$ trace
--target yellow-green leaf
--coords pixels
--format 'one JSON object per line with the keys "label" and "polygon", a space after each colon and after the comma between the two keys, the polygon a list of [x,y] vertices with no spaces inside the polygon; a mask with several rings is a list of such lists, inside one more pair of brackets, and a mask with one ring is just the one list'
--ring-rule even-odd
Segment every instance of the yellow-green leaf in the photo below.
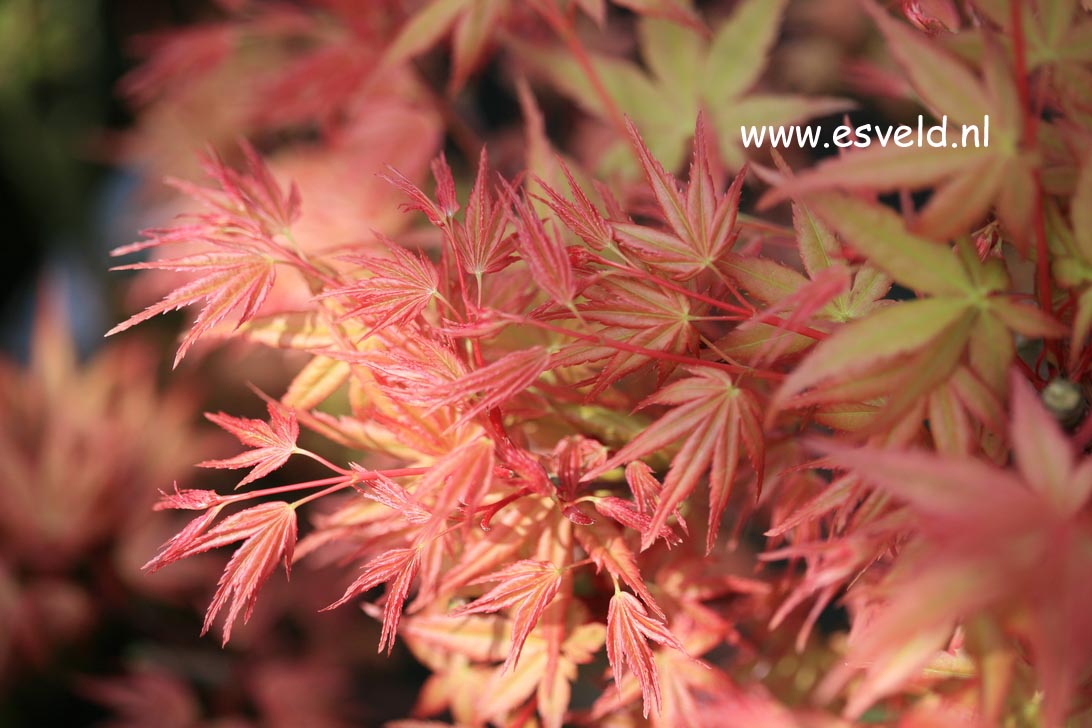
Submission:
{"label": "yellow-green leaf", "polygon": [[899,283],[918,292],[938,295],[965,294],[974,291],[973,284],[957,258],[947,246],[913,235],[907,231],[900,217],[891,210],[844,194],[824,193],[806,198],[809,207],[849,244]]}
{"label": "yellow-green leaf", "polygon": [[968,302],[949,298],[938,298],[912,301],[891,306],[845,326],[811,352],[785,380],[774,400],[780,403],[810,387],[835,377],[847,378],[861,372],[886,359],[916,351],[928,345],[966,314],[969,308]]}
{"label": "yellow-green leaf", "polygon": [[734,97],[747,90],[757,79],[765,67],[767,54],[775,41],[780,27],[781,16],[788,0],[747,0],[738,4],[731,18],[718,29],[710,46],[705,71],[704,88],[723,97]]}

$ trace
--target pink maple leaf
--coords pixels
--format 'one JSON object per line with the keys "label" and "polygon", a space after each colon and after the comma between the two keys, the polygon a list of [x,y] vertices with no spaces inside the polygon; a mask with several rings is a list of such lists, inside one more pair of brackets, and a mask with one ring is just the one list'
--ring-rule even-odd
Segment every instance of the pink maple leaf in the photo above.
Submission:
{"label": "pink maple leaf", "polygon": [[495,612],[508,607],[513,607],[512,648],[503,668],[507,670],[514,666],[518,660],[528,636],[560,589],[563,573],[555,564],[545,561],[521,560],[497,572],[478,579],[471,583],[477,583],[497,581],[498,585],[474,602],[455,611],[455,615],[464,615]]}
{"label": "pink maple leaf", "polygon": [[[850,717],[861,715],[875,700],[898,688],[926,665],[960,621],[988,614],[1031,645],[1033,658],[1044,692],[1044,726],[1062,726],[1071,695],[1092,664],[1092,620],[1086,606],[1092,598],[1092,529],[1085,514],[1092,488],[1092,459],[1078,460],[1068,439],[1023,377],[1013,374],[1010,434],[1016,468],[1003,468],[967,457],[944,457],[925,452],[870,449],[834,452],[831,461],[853,471],[906,505],[915,518],[918,535],[906,546],[891,573],[879,586],[888,601],[852,635],[848,664],[864,667],[865,675],[845,709]],[[837,686],[850,676],[848,669],[832,675],[828,685]]]}
{"label": "pink maple leaf", "polygon": [[622,689],[622,677],[627,666],[633,672],[641,686],[644,706],[644,715],[647,719],[650,712],[660,713],[661,699],[658,673],[649,640],[685,652],[684,647],[670,631],[661,619],[650,615],[640,601],[630,593],[618,591],[611,599],[608,610],[607,625],[607,651],[618,691]]}
{"label": "pink maple leaf", "polygon": [[208,413],[207,418],[235,436],[244,444],[255,448],[228,459],[212,460],[199,463],[199,467],[233,469],[253,467],[250,473],[238,483],[237,488],[264,477],[282,466],[297,450],[296,441],[299,435],[299,426],[294,412],[275,401],[268,404],[270,421],[236,417],[221,413],[216,414]]}
{"label": "pink maple leaf", "polygon": [[357,579],[349,586],[341,598],[322,611],[333,609],[383,583],[387,583],[383,616],[383,626],[378,651],[382,652],[386,648],[389,654],[393,649],[394,639],[409,590],[421,564],[421,549],[416,547],[389,550],[372,560]]}

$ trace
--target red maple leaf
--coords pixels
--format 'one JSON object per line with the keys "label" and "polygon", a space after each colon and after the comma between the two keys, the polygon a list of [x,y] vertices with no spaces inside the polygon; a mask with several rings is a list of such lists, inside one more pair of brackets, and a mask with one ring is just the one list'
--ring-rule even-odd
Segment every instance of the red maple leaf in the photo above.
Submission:
{"label": "red maple leaf", "polygon": [[740,194],[746,173],[746,167],[739,173],[726,193],[718,197],[713,184],[707,148],[708,144],[704,114],[699,114],[695,134],[693,160],[690,169],[690,181],[684,197],[675,178],[665,170],[648,149],[633,123],[627,120],[627,128],[659,207],[671,232],[660,232],[646,226],[629,223],[614,223],[614,230],[621,244],[648,263],[671,273],[677,280],[688,280],[711,268],[731,250],[736,240],[736,223]]}
{"label": "red maple leaf", "polygon": [[242,174],[228,167],[214,154],[209,154],[204,170],[218,184],[218,189],[207,189],[176,180],[175,186],[206,205],[210,211],[196,216],[195,222],[145,231],[146,241],[112,250],[112,255],[125,255],[151,248],[184,244],[197,245],[201,252],[172,258],[119,266],[115,270],[164,270],[195,274],[197,278],[107,332],[107,336],[123,331],[156,315],[206,301],[180,346],[174,361],[176,367],[193,344],[234,313],[235,328],[255,317],[273,286],[278,262],[289,260],[302,262],[291,249],[284,246],[280,238],[299,216],[300,201],[298,191],[294,184],[286,194],[279,187],[255,150],[244,142],[243,150],[248,162],[248,171]]}
{"label": "red maple leaf", "polygon": [[642,538],[642,548],[646,549],[659,537],[676,508],[697,486],[701,476],[708,472],[711,495],[707,548],[711,550],[737,470],[741,447],[750,459],[761,482],[764,451],[757,403],[749,392],[736,386],[727,374],[716,370],[697,370],[691,377],[674,382],[648,398],[642,406],[655,404],[670,405],[675,407],[657,420],[605,463],[584,476],[584,480],[590,480],[614,468],[650,454],[681,441],[683,445],[672,460],[656,510]]}
{"label": "red maple leaf", "polygon": [[357,579],[348,587],[342,597],[322,611],[333,609],[383,583],[387,583],[383,616],[383,626],[378,651],[382,652],[385,646],[389,654],[393,648],[394,638],[397,632],[402,609],[413,581],[421,564],[421,548],[411,547],[389,550],[372,560]]}
{"label": "red maple leaf", "polygon": [[207,633],[220,610],[230,601],[223,632],[223,644],[229,641],[233,625],[241,613],[245,623],[252,613],[259,589],[282,559],[288,574],[297,538],[297,522],[294,507],[288,503],[277,501],[259,504],[227,517],[215,527],[205,532],[225,504],[217,504],[191,522],[185,529],[170,540],[144,568],[153,571],[169,563],[240,541],[244,542],[234,553],[219,581],[217,591],[206,613],[202,634]]}
{"label": "red maple leaf", "polygon": [[453,612],[454,616],[494,612],[513,606],[512,648],[505,662],[505,670],[515,666],[530,633],[560,589],[563,571],[549,561],[521,560],[495,573],[478,579],[471,583],[500,582],[497,586],[472,603]]}
{"label": "red maple leaf", "polygon": [[282,466],[297,451],[296,442],[299,435],[299,426],[293,411],[276,402],[271,402],[267,405],[270,416],[269,424],[262,420],[235,417],[222,413],[205,415],[208,419],[234,435],[244,444],[256,448],[228,459],[212,460],[199,463],[199,467],[234,469],[253,467],[250,473],[238,483],[237,488],[264,477]]}
{"label": "red maple leaf", "polygon": [[608,609],[607,626],[607,651],[618,691],[627,667],[635,674],[641,686],[644,705],[643,715],[647,718],[650,712],[660,713],[661,700],[658,673],[649,640],[686,653],[683,645],[673,636],[661,619],[649,615],[639,600],[630,593],[618,591],[612,598]]}
{"label": "red maple leaf", "polygon": [[346,256],[345,260],[371,272],[370,276],[343,288],[334,290],[322,295],[348,298],[354,305],[343,314],[342,319],[362,317],[371,326],[363,336],[368,336],[390,325],[405,325],[418,317],[436,297],[442,297],[439,291],[439,275],[434,265],[421,255],[415,255],[381,235],[391,258],[368,255]]}

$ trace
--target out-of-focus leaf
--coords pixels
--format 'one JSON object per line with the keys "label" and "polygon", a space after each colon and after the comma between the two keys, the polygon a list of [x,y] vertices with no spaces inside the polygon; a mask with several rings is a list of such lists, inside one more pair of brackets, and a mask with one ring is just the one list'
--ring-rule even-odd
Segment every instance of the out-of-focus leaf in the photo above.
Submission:
{"label": "out-of-focus leaf", "polygon": [[750,88],[762,73],[767,57],[780,29],[782,13],[787,5],[787,0],[749,0],[739,4],[728,22],[719,28],[708,49],[704,72],[703,87],[709,90],[716,89],[721,98],[735,98]]}
{"label": "out-of-focus leaf", "polygon": [[969,315],[968,304],[960,300],[940,298],[912,301],[889,307],[839,329],[800,363],[786,379],[776,397],[776,401],[784,402],[808,388],[831,378],[845,378],[864,371],[880,361],[921,349],[937,339],[950,326]]}
{"label": "out-of-focus leaf", "polygon": [[351,370],[350,365],[346,362],[339,361],[320,355],[314,357],[292,380],[282,400],[285,405],[303,410],[312,409],[326,400],[348,380]]}
{"label": "out-of-focus leaf", "polygon": [[874,264],[898,282],[918,292],[936,295],[968,293],[972,290],[972,284],[957,258],[948,247],[913,235],[907,232],[900,218],[892,211],[843,194],[827,193],[807,197],[807,204],[833,230],[842,236],[843,240],[863,254]]}

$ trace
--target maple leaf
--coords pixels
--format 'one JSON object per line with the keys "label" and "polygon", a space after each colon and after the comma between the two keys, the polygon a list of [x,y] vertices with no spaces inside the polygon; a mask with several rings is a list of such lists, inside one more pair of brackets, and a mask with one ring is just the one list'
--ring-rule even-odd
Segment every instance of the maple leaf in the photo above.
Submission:
{"label": "maple leaf", "polygon": [[[1092,23],[1088,18],[1089,3],[1067,2],[1043,2],[1020,6],[1020,22],[1026,46],[1026,60],[1029,72],[1036,72],[1054,100],[1064,111],[1066,115],[1086,125],[1092,120],[1092,73],[1089,68],[1092,57],[1088,39],[1092,31]],[[1014,34],[1013,16],[1010,6],[1003,3],[983,2],[980,10],[1006,34]]]}
{"label": "maple leaf", "polygon": [[[429,613],[408,616],[404,622],[401,631],[406,643],[416,654],[441,652],[460,655],[473,662],[488,662],[495,663],[504,660],[511,651],[511,621],[499,615],[482,616],[476,615],[455,616],[449,613]],[[537,635],[532,635],[528,640],[532,647],[538,639]]]}
{"label": "maple leaf", "polygon": [[647,263],[670,272],[674,279],[688,280],[713,267],[736,243],[736,222],[740,193],[747,170],[740,171],[726,193],[718,199],[714,188],[707,146],[705,114],[701,112],[698,116],[694,138],[694,152],[688,187],[684,198],[677,181],[652,155],[634,124],[627,120],[627,127],[649,184],[665,220],[671,230],[670,234],[632,223],[614,223],[612,227],[620,244]]}
{"label": "maple leaf", "polygon": [[315,355],[293,378],[281,399],[282,404],[297,410],[306,411],[317,407],[342,387],[349,379],[352,373],[351,365],[347,362],[321,355]]}
{"label": "maple leaf", "polygon": [[[484,667],[480,663],[496,663],[512,652],[512,621],[499,617],[437,615],[408,617],[402,629],[403,636],[415,655],[437,671],[420,698],[414,714],[428,717],[449,708],[461,726],[488,720],[500,722],[537,693],[539,712],[545,725],[560,726],[570,695],[569,683],[576,681],[578,665],[590,663],[602,646],[605,636],[604,624],[588,621],[587,611],[579,606],[570,617],[565,637],[555,651],[548,635],[541,629],[534,629],[528,637],[519,663],[511,669],[504,667]],[[551,680],[549,667],[551,660],[557,663]]]}
{"label": "maple leaf", "polygon": [[403,192],[410,198],[410,202],[404,203],[399,207],[403,212],[418,211],[423,212],[432,225],[442,229],[460,208],[456,198],[455,182],[451,169],[446,160],[446,156],[442,153],[432,161],[430,167],[435,181],[437,198],[435,202],[405,175],[393,168],[388,168],[388,174],[381,175],[385,180]]}
{"label": "maple leaf", "polygon": [[[598,512],[611,518],[623,525],[642,533],[646,531],[651,524],[651,515],[641,512],[633,502],[620,498],[609,496],[610,497],[597,498],[594,503],[595,507]],[[669,525],[665,526],[658,535],[670,547],[681,542],[680,538]],[[644,465],[639,460],[633,462]]]}
{"label": "maple leaf", "polygon": [[569,255],[555,228],[549,232],[529,202],[516,200],[516,210],[519,221],[519,251],[531,272],[537,285],[541,287],[558,305],[574,310],[574,301],[578,294],[577,285]]}
{"label": "maple leaf", "polygon": [[323,297],[347,298],[354,304],[341,315],[342,320],[361,316],[371,324],[363,336],[370,336],[387,326],[408,324],[422,314],[433,300],[442,296],[439,291],[439,275],[434,265],[421,255],[414,255],[384,236],[379,236],[391,258],[387,259],[371,255],[346,256],[345,260],[369,272],[368,277],[344,287],[322,293]]}
{"label": "maple leaf", "polygon": [[[688,26],[642,17],[638,26],[641,54],[652,76],[628,61],[592,53],[591,63],[610,96],[631,115],[644,134],[655,155],[667,169],[675,169],[682,160],[685,145],[692,133],[692,120],[705,108],[716,131],[719,149],[730,168],[740,169],[745,161],[739,127],[789,124],[844,109],[849,103],[841,99],[750,93],[765,68],[767,56],[776,39],[787,0],[748,0],[737,4],[731,17],[715,30],[711,40]],[[612,114],[574,56],[560,49],[541,48],[511,40],[518,53],[559,90],[574,99],[586,112],[608,121]],[[603,165],[611,168],[624,159],[625,149],[619,144],[605,154]]]}
{"label": "maple leaf", "polygon": [[[957,622],[990,613],[1032,643],[1035,665],[1046,696],[1045,725],[1061,726],[1073,690],[1092,655],[1092,623],[1084,606],[1092,596],[1087,579],[1080,575],[1092,568],[1092,534],[1081,514],[1092,493],[1092,460],[1077,461],[1071,444],[1022,376],[1012,374],[1011,435],[1016,471],[965,457],[943,457],[921,452],[867,449],[834,451],[832,461],[857,473],[906,505],[915,516],[918,533],[880,587],[889,602],[852,638],[849,665],[868,666],[845,711],[855,717],[878,698],[894,690],[923,667],[944,642]],[[831,679],[836,686],[846,678],[839,673]]]}
{"label": "maple leaf", "polygon": [[189,510],[203,510],[221,504],[224,499],[216,491],[201,489],[190,489],[180,490],[176,482],[174,486],[174,493],[166,493],[160,490],[161,498],[154,504],[153,509],[157,511],[170,509]]}
{"label": "maple leaf", "polygon": [[453,616],[495,612],[508,607],[515,607],[512,616],[512,648],[505,662],[504,669],[508,669],[516,665],[528,636],[539,620],[547,607],[557,595],[562,581],[563,571],[552,563],[534,560],[521,560],[495,573],[480,578],[470,583],[500,582],[497,586],[473,602],[453,612]]}
{"label": "maple leaf", "polygon": [[207,413],[206,418],[236,436],[243,444],[255,448],[228,459],[212,460],[199,463],[199,467],[233,469],[254,467],[237,485],[236,489],[266,476],[279,468],[295,453],[300,452],[296,444],[299,434],[299,428],[295,413],[279,403],[270,401],[268,407],[270,422],[255,419],[234,417],[223,413]]}
{"label": "maple leaf", "polygon": [[106,333],[110,337],[156,315],[206,301],[180,346],[174,361],[176,367],[195,342],[207,335],[219,324],[233,314],[236,328],[256,316],[275,282],[277,263],[295,258],[295,254],[277,240],[299,216],[299,194],[294,184],[286,195],[282,192],[256,152],[244,142],[243,149],[249,169],[245,174],[230,169],[216,156],[210,155],[205,164],[206,173],[219,185],[218,191],[176,181],[176,186],[210,208],[210,212],[196,216],[195,222],[171,228],[145,231],[146,241],[115,249],[111,255],[124,255],[155,247],[183,244],[196,244],[204,251],[179,257],[119,266],[114,270],[165,270],[196,274],[196,278]]}
{"label": "maple leaf", "polygon": [[[547,18],[559,17],[562,4],[578,7],[602,25],[605,21],[605,0],[538,0],[524,4],[503,0],[433,0],[408,20],[386,51],[383,61],[384,66],[398,65],[434,46],[445,35],[452,34],[452,71],[448,86],[451,93],[460,89],[485,56],[495,30],[515,13],[536,10]],[[638,13],[663,17],[701,28],[701,21],[687,0],[611,0],[616,4]]]}
{"label": "maple leaf", "polygon": [[385,66],[399,65],[434,45],[444,36],[452,32],[452,71],[448,88],[452,93],[462,87],[471,73],[481,62],[487,50],[491,31],[509,12],[509,0],[432,0],[405,24],[386,51],[383,62]]}
{"label": "maple leaf", "polygon": [[[297,537],[297,523],[294,506],[279,501],[259,504],[229,516],[210,530],[205,531],[225,504],[219,503],[200,515],[163,547],[158,555],[143,567],[147,570],[154,571],[169,563],[239,541],[244,542],[234,553],[221,576],[216,593],[206,613],[202,633],[207,633],[219,612],[230,600],[230,605],[223,629],[223,645],[229,641],[233,624],[242,613],[244,623],[248,621],[256,601],[258,592],[282,558],[288,574]],[[181,507],[194,507],[186,501]]]}
{"label": "maple leaf", "polygon": [[114,267],[113,270],[167,270],[187,272],[198,270],[202,272],[201,276],[169,294],[161,301],[149,307],[108,331],[107,336],[118,333],[160,314],[205,301],[205,305],[195,320],[191,329],[182,340],[173,365],[178,365],[195,342],[209,333],[234,310],[238,309],[237,322],[241,323],[253,317],[260,309],[275,281],[275,264],[271,259],[257,259],[252,254],[239,254],[203,254],[164,261],[147,262]]}
{"label": "maple leaf", "polygon": [[661,698],[657,668],[648,640],[680,651],[685,654],[686,650],[661,619],[649,615],[639,600],[627,592],[617,591],[611,599],[608,609],[606,642],[609,661],[619,690],[627,667],[635,674],[641,686],[644,705],[644,718],[651,712],[659,714],[661,705]]}
{"label": "maple leaf", "polygon": [[393,169],[386,179],[408,195],[412,201],[402,206],[404,210],[418,210],[424,213],[432,225],[443,231],[445,241],[454,255],[457,265],[464,271],[474,276],[478,286],[478,304],[481,305],[483,275],[500,271],[516,260],[514,249],[517,236],[510,232],[508,206],[514,195],[509,185],[501,179],[501,193],[490,187],[490,170],[487,152],[483,145],[479,159],[476,177],[469,196],[465,215],[461,221],[455,217],[460,208],[456,195],[452,172],[443,154],[433,161],[432,166],[437,198],[435,202],[407,178]]}
{"label": "maple leaf", "polygon": [[[805,271],[813,281],[831,269],[844,267],[839,259],[845,255],[832,230],[826,225],[803,202],[793,202],[793,226],[796,233],[799,253]],[[851,288],[846,292],[837,294],[818,315],[836,322],[846,322],[872,313],[889,290],[892,280],[873,265],[863,264],[853,272]]]}
{"label": "maple leaf", "polygon": [[[644,349],[680,354],[696,354],[701,336],[693,324],[694,302],[684,294],[617,273],[611,273],[603,276],[583,292],[583,300],[576,306],[583,320],[598,325],[597,333],[605,339],[617,341]],[[588,398],[596,396],[616,381],[653,361],[652,355],[614,347],[608,343],[590,344],[579,342],[564,347],[551,363],[560,367],[606,360],[598,369]],[[670,363],[657,360],[662,380],[673,369]]]}
{"label": "maple leaf", "polygon": [[378,650],[380,654],[386,646],[389,655],[393,649],[394,639],[397,632],[402,609],[413,581],[421,565],[422,547],[413,547],[392,549],[380,555],[367,564],[361,574],[346,590],[342,597],[327,607],[323,611],[331,610],[383,583],[387,583],[382,619],[383,625]]}
{"label": "maple leaf", "polygon": [[435,462],[424,476],[419,479],[415,492],[418,497],[430,497],[431,525],[427,532],[432,533],[446,526],[448,520],[455,512],[460,503],[465,506],[466,526],[470,526],[483,497],[489,492],[493,481],[493,472],[495,460],[493,442],[487,438],[479,437],[453,448]]}
{"label": "maple leaf", "polygon": [[571,683],[577,679],[577,665],[588,663],[601,646],[604,638],[604,630],[601,624],[592,623],[577,626],[560,646],[548,635],[538,629],[516,667],[508,672],[503,666],[494,670],[484,684],[476,706],[481,717],[499,722],[505,716],[525,712],[529,715],[532,708],[536,708],[543,728],[560,728],[567,722],[565,718],[572,692]]}
{"label": "maple leaf", "polygon": [[591,480],[612,469],[660,450],[681,441],[683,445],[674,456],[650,524],[642,536],[642,549],[647,549],[659,536],[677,507],[696,487],[702,475],[708,472],[711,497],[706,549],[712,550],[722,514],[736,476],[741,446],[761,479],[764,455],[763,439],[758,418],[759,406],[752,393],[738,387],[726,373],[715,370],[691,370],[692,376],[672,383],[646,399],[642,407],[658,404],[674,406],[602,465],[585,475],[584,481]]}
{"label": "maple leaf", "polygon": [[[1015,351],[1010,329],[1026,336],[1049,338],[1064,335],[1065,329],[1038,308],[1017,303],[1008,291],[1009,279],[1002,262],[994,259],[983,262],[963,243],[954,253],[949,247],[909,233],[895,212],[839,193],[825,193],[808,198],[808,206],[833,230],[897,283],[929,296],[881,308],[840,328],[813,349],[785,380],[772,401],[771,411],[776,411],[792,398],[801,407],[810,400],[803,391],[826,381],[834,396],[809,402],[860,401],[887,394],[885,410],[873,420],[873,428],[890,423],[909,412],[919,400],[949,379],[966,356],[971,371],[994,393],[1004,393],[1006,373]],[[843,397],[837,394],[839,386],[847,387]]]}
{"label": "maple leaf", "polygon": [[1020,147],[1025,122],[1013,76],[999,50],[988,42],[983,60],[983,79],[979,80],[966,65],[932,40],[890,17],[870,0],[862,4],[879,27],[891,51],[922,100],[937,119],[953,122],[947,131],[953,137],[971,124],[985,134],[984,119],[988,118],[989,144],[977,145],[967,133],[950,147],[877,145],[822,162],[766,196],[760,204],[819,189],[848,188],[880,192],[936,186],[929,201],[912,221],[913,232],[942,241],[972,230],[992,208],[1023,251],[1027,248],[1032,220],[1032,200],[1026,191],[1034,187],[1035,156]]}
{"label": "maple leaf", "polygon": [[[638,513],[643,516],[655,512],[663,487],[661,482],[654,476],[651,468],[642,461],[636,460],[628,464],[625,469],[625,476],[627,484],[633,494]],[[683,532],[688,534],[688,527],[680,511],[676,510],[674,516]]]}
{"label": "maple leaf", "polygon": [[619,580],[631,589],[658,618],[665,619],[666,615],[654,598],[639,571],[636,556],[626,543],[621,532],[616,528],[604,523],[595,523],[576,530],[575,535],[579,542],[595,565],[598,571],[606,570],[613,579]]}
{"label": "maple leaf", "polygon": [[456,428],[470,421],[482,413],[509,401],[535,383],[551,364],[551,355],[545,347],[534,346],[510,352],[494,362],[476,369],[453,381],[435,382],[423,389],[421,395],[429,400],[431,409],[467,402],[477,394],[474,404],[466,408],[451,427]]}
{"label": "maple leaf", "polygon": [[187,525],[164,544],[157,555],[143,565],[142,570],[153,572],[164,566],[187,556],[190,548],[206,531],[227,504],[227,500],[214,491],[206,490],[179,490],[176,482],[174,494],[161,493],[161,498],[153,507],[156,511],[169,509],[190,510],[201,510],[206,511],[191,520]]}
{"label": "maple leaf", "polygon": [[200,724],[202,712],[198,698],[191,685],[176,675],[159,668],[143,668],[123,676],[84,678],[79,681],[79,692],[110,710],[113,715],[112,724],[116,726],[161,726],[165,728],[182,728]]}
{"label": "maple leaf", "polygon": [[246,539],[233,555],[220,579],[217,591],[207,611],[202,630],[202,635],[209,630],[217,614],[230,599],[230,603],[223,631],[223,644],[229,641],[233,624],[242,611],[244,623],[250,618],[261,586],[282,559],[288,575],[298,532],[295,509],[288,503],[271,503],[255,506],[225,520],[210,532],[189,551],[188,555],[221,545],[226,537],[232,540]]}
{"label": "maple leaf", "polygon": [[484,145],[479,158],[477,175],[469,196],[465,217],[461,225],[455,223],[449,234],[449,239],[456,253],[457,260],[465,271],[475,276],[480,290],[482,275],[498,272],[515,260],[513,253],[515,237],[508,233],[505,199],[489,188],[490,168]]}
{"label": "maple leaf", "polygon": [[566,180],[573,199],[571,201],[542,179],[537,179],[538,184],[546,194],[545,203],[563,224],[582,239],[591,249],[599,251],[606,249],[613,243],[613,229],[596,207],[587,194],[576,180],[572,172],[562,159],[558,158],[557,162]]}
{"label": "maple leaf", "polygon": [[273,348],[306,351],[331,348],[335,343],[335,335],[327,316],[322,312],[314,310],[290,311],[258,316],[242,324],[231,333],[232,338],[260,344]]}
{"label": "maple leaf", "polygon": [[1051,260],[1053,277],[1058,284],[1073,291],[1077,298],[1077,305],[1073,316],[1068,363],[1073,379],[1079,378],[1081,366],[1087,366],[1087,361],[1082,362],[1085,341],[1092,327],[1092,155],[1088,155],[1079,172],[1070,205],[1071,225],[1067,227],[1056,213],[1050,216],[1052,252]]}
{"label": "maple leaf", "polygon": [[[724,698],[737,690],[729,676],[707,663],[673,650],[659,650],[653,656],[661,694],[660,710],[648,715],[648,724],[653,728],[671,728],[684,725],[703,726],[718,725],[726,715],[734,719],[752,716],[727,704]],[[642,688],[636,676],[628,673],[620,685],[611,684],[590,708],[590,719],[609,722],[612,717],[629,715],[624,709],[642,698]],[[811,728],[809,724],[764,722],[760,719],[746,725],[759,725],[771,728]]]}
{"label": "maple leaf", "polygon": [[367,483],[367,487],[359,487],[360,491],[364,496],[382,504],[395,511],[411,523],[426,523],[431,517],[429,512],[422,508],[406,489],[391,479],[381,474],[374,474],[353,463],[352,468],[361,480]]}
{"label": "maple leaf", "polygon": [[[601,649],[606,637],[605,625],[598,622],[588,622],[588,617],[579,610],[571,609],[564,633],[564,639],[559,648],[553,648],[559,638],[555,637],[550,641],[551,651],[547,656],[544,679],[539,682],[536,696],[543,725],[552,728],[560,728],[565,723],[567,711],[570,707],[572,689],[571,684],[576,682],[578,677],[577,666],[591,663]],[[555,635],[561,630],[554,630]]]}
{"label": "maple leaf", "polygon": [[190,554],[189,550],[193,545],[208,529],[222,510],[224,504],[218,504],[192,519],[184,528],[168,540],[160,549],[157,555],[144,564],[142,570],[153,572]]}
{"label": "maple leaf", "polygon": [[[756,364],[777,359],[786,352],[797,353],[807,347],[815,340],[825,338],[824,324],[818,329],[810,327],[813,323],[834,319],[845,314],[833,308],[840,298],[844,310],[849,293],[853,292],[848,267],[841,265],[829,265],[810,273],[805,277],[793,269],[766,258],[728,253],[718,261],[718,268],[731,278],[740,289],[767,305],[764,309],[757,311],[722,339],[725,345],[737,351],[744,346],[743,353]],[[887,286],[874,286],[873,276],[865,271],[856,287],[857,298],[878,298]],[[866,307],[865,300],[856,305]]]}
{"label": "maple leaf", "polygon": [[464,587],[480,576],[502,568],[518,559],[520,552],[539,538],[545,527],[544,523],[551,509],[552,501],[541,497],[521,498],[500,512],[485,528],[474,529],[468,533],[457,562],[446,571],[438,588],[441,593],[451,593]]}
{"label": "maple leaf", "polygon": [[[755,362],[774,361],[786,354],[796,354],[811,346],[814,340],[824,338],[823,333],[828,327],[824,322],[842,323],[865,316],[875,310],[890,287],[892,281],[873,265],[863,264],[852,273],[845,261],[848,257],[832,230],[800,200],[794,200],[792,209],[797,248],[805,276],[793,269],[765,258],[728,253],[718,263],[721,270],[732,278],[741,289],[767,306],[717,341],[717,349],[728,356],[738,356]],[[775,150],[773,156],[778,170],[788,178],[792,173]],[[775,185],[778,181],[763,170],[759,176]],[[783,311],[789,312],[784,320],[778,321],[774,316]],[[809,328],[818,324],[818,330]]]}

